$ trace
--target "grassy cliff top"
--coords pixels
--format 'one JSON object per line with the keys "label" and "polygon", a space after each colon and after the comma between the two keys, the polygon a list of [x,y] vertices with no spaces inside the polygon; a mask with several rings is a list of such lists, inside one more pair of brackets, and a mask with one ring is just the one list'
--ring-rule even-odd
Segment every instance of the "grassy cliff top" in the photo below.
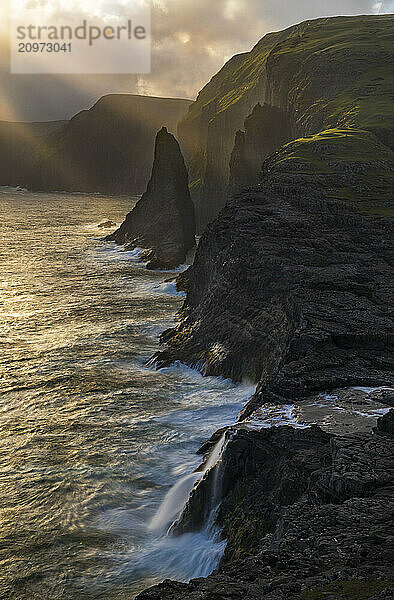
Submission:
{"label": "grassy cliff top", "polygon": [[323,18],[304,22],[279,32],[266,35],[250,52],[233,57],[203,89],[183,121],[190,122],[201,117],[209,120],[243,100],[260,85],[265,75],[273,75],[273,80],[284,87],[283,103],[287,102],[304,122],[320,113],[325,124],[365,128],[377,133],[383,129],[387,131],[394,123],[392,104],[393,99],[394,15]]}
{"label": "grassy cliff top", "polygon": [[264,70],[269,53],[281,36],[281,33],[271,33],[264,37],[252,51],[237,55],[231,58],[223,67],[200,92],[196,101],[190,108],[189,112],[184,120],[193,119],[200,116],[204,110],[212,117],[225,110],[232,104],[237,102],[246,94],[257,85],[260,77]]}
{"label": "grassy cliff top", "polygon": [[285,145],[265,162],[262,174],[273,172],[287,176],[295,176],[302,179],[305,186],[322,183],[326,194],[330,197],[352,203],[361,214],[370,217],[394,217],[394,211],[392,190],[394,186],[394,152],[380,141],[372,133],[357,129],[330,129],[309,137],[297,139]]}

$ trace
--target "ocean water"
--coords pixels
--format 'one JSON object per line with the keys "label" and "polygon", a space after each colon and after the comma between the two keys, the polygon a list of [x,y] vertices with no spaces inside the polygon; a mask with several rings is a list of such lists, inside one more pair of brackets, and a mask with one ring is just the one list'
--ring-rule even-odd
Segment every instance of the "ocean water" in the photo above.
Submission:
{"label": "ocean water", "polygon": [[101,239],[105,232],[97,226],[108,219],[119,223],[134,204],[131,199],[69,194],[34,194],[2,188],[0,194],[0,598],[6,600],[53,600],[132,599],[140,590],[166,577],[184,579],[206,574],[216,565],[225,546],[203,532],[172,539],[149,525],[172,486],[192,471],[200,462],[194,451],[220,426],[233,423],[237,413],[253,392],[252,388],[216,378],[203,378],[195,371],[178,364],[159,372],[146,367],[146,362],[158,348],[158,334],[174,323],[174,318],[183,301],[167,273],[149,272],[136,263],[136,253],[125,253]]}
{"label": "ocean water", "polygon": [[[158,335],[173,324],[183,300],[171,280],[177,273],[150,272],[137,262],[138,252],[125,252],[101,239],[106,232],[97,226],[105,221],[121,222],[134,203],[131,199],[79,194],[34,194],[0,188],[0,600],[132,600],[139,591],[167,577],[180,580],[206,575],[216,567],[226,545],[209,522],[203,531],[174,538],[165,534],[199,476],[192,471],[201,463],[195,451],[217,428],[235,423],[237,414],[253,393],[255,388],[212,377],[203,378],[198,372],[179,364],[159,371],[147,367],[147,361],[158,348]],[[294,405],[264,406],[254,416],[251,427],[287,424],[298,427],[315,422],[332,431],[349,431],[354,424],[369,428],[389,409],[362,397],[345,401],[330,392]],[[212,453],[208,467],[220,458],[223,439]]]}

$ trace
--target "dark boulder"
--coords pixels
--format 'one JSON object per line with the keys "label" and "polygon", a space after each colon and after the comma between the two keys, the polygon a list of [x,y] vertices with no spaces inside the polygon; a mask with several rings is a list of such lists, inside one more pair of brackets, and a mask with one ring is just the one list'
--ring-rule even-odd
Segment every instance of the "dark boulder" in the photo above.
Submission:
{"label": "dark boulder", "polygon": [[98,228],[100,228],[104,229],[109,228],[116,226],[116,225],[117,224],[110,220],[103,222],[98,225]]}
{"label": "dark boulder", "polygon": [[394,409],[392,409],[382,417],[380,417],[377,421],[377,431],[380,432],[387,433],[393,436],[394,432]]}

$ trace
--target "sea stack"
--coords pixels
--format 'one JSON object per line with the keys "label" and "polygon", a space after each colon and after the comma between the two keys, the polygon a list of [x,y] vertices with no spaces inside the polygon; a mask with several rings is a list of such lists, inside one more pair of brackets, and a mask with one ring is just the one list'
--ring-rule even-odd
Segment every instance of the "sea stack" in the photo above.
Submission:
{"label": "sea stack", "polygon": [[149,250],[143,255],[149,258],[148,268],[155,269],[170,269],[176,267],[184,262],[187,254],[195,245],[195,222],[194,209],[189,190],[187,169],[178,143],[174,136],[164,126],[156,135],[154,160],[151,177],[146,191],[133,209],[127,216],[120,228],[107,238],[119,244],[125,244],[129,250],[138,247]]}

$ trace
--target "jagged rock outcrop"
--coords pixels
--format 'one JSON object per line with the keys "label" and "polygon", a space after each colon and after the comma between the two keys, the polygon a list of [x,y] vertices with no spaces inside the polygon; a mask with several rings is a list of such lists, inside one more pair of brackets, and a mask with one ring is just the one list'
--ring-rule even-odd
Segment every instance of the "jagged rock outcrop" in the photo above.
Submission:
{"label": "jagged rock outcrop", "polygon": [[257,184],[260,178],[260,171],[264,160],[271,154],[292,138],[291,125],[286,113],[274,107],[257,104],[249,117],[245,120],[244,131],[237,132],[234,147],[230,161],[230,167],[229,194],[237,193],[244,188]]}
{"label": "jagged rock outcrop", "polygon": [[215,218],[226,202],[230,175],[230,163],[236,132],[244,129],[244,121],[258,102],[280,110],[289,122],[289,139],[314,134],[324,129],[336,127],[358,127],[372,132],[384,143],[393,145],[394,120],[391,101],[392,93],[390,74],[392,59],[392,42],[394,19],[392,15],[341,17],[319,19],[305,22],[266,36],[249,52],[233,57],[203,89],[178,128],[178,136],[190,169],[197,214],[198,231],[203,231],[206,225]]}
{"label": "jagged rock outcrop", "polygon": [[[322,600],[328,598],[339,600],[382,600],[393,596],[392,583],[390,513],[393,507],[392,492],[394,439],[385,426],[393,414],[378,420],[377,432],[338,437],[327,434],[317,427],[299,430],[288,427],[275,427],[258,431],[239,428],[230,437],[222,458],[221,469],[221,506],[216,518],[229,542],[219,568],[206,578],[200,578],[184,584],[167,581],[140,594],[137,600],[262,600]],[[180,525],[180,532],[198,529],[201,509],[212,489],[212,471],[203,480],[192,494]]]}
{"label": "jagged rock outcrop", "polygon": [[331,130],[290,144],[264,162],[262,183],[234,197],[201,238],[194,263],[187,273],[187,296],[177,327],[164,333],[161,340],[168,346],[157,357],[159,367],[178,360],[201,369],[206,375],[223,375],[237,381],[244,379],[255,381],[259,386],[247,412],[266,402],[291,402],[315,392],[354,385],[391,385],[393,381],[391,354],[392,344],[392,221],[384,217],[392,212],[391,190],[394,161],[393,152],[371,134],[356,130]]}
{"label": "jagged rock outcrop", "polygon": [[116,232],[107,238],[119,244],[125,244],[128,250],[138,247],[148,249],[144,254],[144,260],[148,259],[148,267],[166,269],[174,268],[185,261],[187,252],[195,246],[195,227],[194,208],[189,192],[187,171],[179,145],[175,138],[164,126],[156,136],[155,152],[151,178],[146,191],[120,227]]}
{"label": "jagged rock outcrop", "polygon": [[[88,110],[81,111],[61,127],[43,137],[38,146],[30,136],[25,136],[23,142],[25,155],[30,159],[27,166],[23,156],[18,173],[18,181],[13,177],[12,185],[21,185],[37,191],[60,191],[99,192],[107,194],[120,194],[139,195],[145,190],[151,170],[156,132],[163,126],[167,126],[170,131],[175,132],[179,120],[183,117],[191,103],[190,100],[158,98],[126,94],[114,94],[102,97]],[[7,155],[0,183],[6,185],[10,184]],[[5,146],[4,155],[8,151]]]}

